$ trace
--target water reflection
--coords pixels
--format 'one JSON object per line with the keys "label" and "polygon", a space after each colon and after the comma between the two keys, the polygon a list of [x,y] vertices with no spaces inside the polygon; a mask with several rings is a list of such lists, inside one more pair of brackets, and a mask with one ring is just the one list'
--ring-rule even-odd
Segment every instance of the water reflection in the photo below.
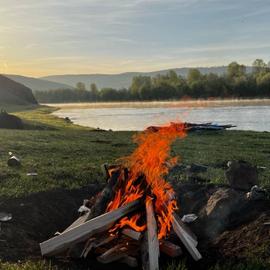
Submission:
{"label": "water reflection", "polygon": [[188,122],[215,122],[221,124],[231,124],[236,125],[238,130],[270,131],[270,110],[269,106],[234,106],[230,107],[223,107],[179,108],[93,108],[71,109],[62,109],[53,113],[60,117],[69,117],[74,123],[85,126],[105,129],[120,130],[142,130],[151,125],[155,125],[167,123],[171,121],[176,121],[180,120]]}

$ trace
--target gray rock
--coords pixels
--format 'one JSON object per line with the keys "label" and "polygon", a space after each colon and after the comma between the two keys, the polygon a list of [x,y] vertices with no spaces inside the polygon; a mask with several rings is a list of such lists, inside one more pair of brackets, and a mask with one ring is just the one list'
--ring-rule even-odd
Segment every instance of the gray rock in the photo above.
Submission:
{"label": "gray rock", "polygon": [[232,189],[226,188],[221,188],[218,190],[208,199],[207,204],[205,209],[206,213],[206,215],[210,218],[225,220],[228,216],[232,211],[232,210],[239,202],[243,197],[236,191]]}
{"label": "gray rock", "polygon": [[264,189],[259,187],[256,185],[251,188],[250,193],[249,191],[246,195],[247,199],[252,200],[264,200],[268,199],[268,197],[267,190]]}
{"label": "gray rock", "polygon": [[236,190],[228,188],[220,188],[213,194],[209,198],[203,212],[204,217],[206,220],[205,228],[206,234],[210,239],[215,237],[224,230],[229,223],[230,215],[237,209],[241,207],[247,202],[245,199],[245,193],[236,191]]}
{"label": "gray rock", "polygon": [[229,161],[228,164],[228,168],[225,173],[226,179],[228,183],[232,188],[244,190],[250,190],[252,186],[257,185],[258,183],[258,175],[257,168],[249,163],[244,161]]}

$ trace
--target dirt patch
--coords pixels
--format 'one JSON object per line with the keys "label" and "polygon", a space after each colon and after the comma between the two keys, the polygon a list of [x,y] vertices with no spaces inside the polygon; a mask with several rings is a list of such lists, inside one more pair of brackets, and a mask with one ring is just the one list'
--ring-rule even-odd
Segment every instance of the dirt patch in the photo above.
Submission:
{"label": "dirt patch", "polygon": [[245,223],[236,228],[226,231],[217,238],[214,244],[214,247],[218,248],[219,252],[222,256],[225,261],[227,257],[228,258],[238,260],[245,260],[248,258],[258,258],[266,262],[270,263],[270,226],[265,226],[264,223],[270,221],[270,210],[259,215],[259,217],[252,221],[247,223]]}
{"label": "dirt patch", "polygon": [[[270,220],[270,200],[256,201],[241,200],[237,207],[231,206],[224,216],[219,214],[218,225],[222,224],[216,234],[210,239],[208,229],[216,226],[217,218],[210,218],[207,214],[206,208],[209,203],[218,194],[224,194],[218,191],[229,189],[226,186],[191,184],[186,183],[175,186],[180,207],[180,214],[196,213],[199,217],[196,221],[190,224],[191,229],[197,234],[199,242],[199,249],[203,256],[203,260],[196,263],[190,257],[186,251],[185,252],[189,269],[205,269],[219,261],[244,260],[250,255],[259,256],[265,261],[269,260],[270,248],[270,233],[269,226],[264,225],[265,222]],[[12,214],[14,218],[9,222],[2,223],[0,234],[0,259],[4,260],[13,261],[31,259],[41,259],[39,243],[53,236],[55,232],[64,230],[68,226],[79,216],[77,210],[84,198],[89,198],[97,193],[103,187],[96,185],[91,186],[75,190],[66,190],[60,189],[47,192],[41,192],[22,198],[9,199],[5,198],[0,198],[0,212],[4,211]],[[69,261],[63,267],[63,269],[90,269],[112,269],[114,266],[120,269],[126,269],[126,266],[119,264],[105,266],[98,263],[90,258],[89,260]],[[233,190],[233,192],[227,193],[235,196],[243,196],[242,191]],[[162,254],[161,263],[167,262],[168,258]],[[219,211],[221,204],[215,204],[219,207],[214,211]],[[222,203],[227,205],[227,200],[223,200]]]}
{"label": "dirt patch", "polygon": [[17,260],[40,257],[39,243],[53,236],[55,232],[64,230],[69,225],[78,217],[77,209],[82,203],[83,199],[88,198],[97,193],[101,187],[96,185],[93,185],[77,190],[66,190],[60,189],[52,191],[36,193],[22,198],[9,199],[5,198],[0,198],[0,212],[12,213],[12,221],[1,223],[0,240],[0,256],[1,260],[17,261]]}

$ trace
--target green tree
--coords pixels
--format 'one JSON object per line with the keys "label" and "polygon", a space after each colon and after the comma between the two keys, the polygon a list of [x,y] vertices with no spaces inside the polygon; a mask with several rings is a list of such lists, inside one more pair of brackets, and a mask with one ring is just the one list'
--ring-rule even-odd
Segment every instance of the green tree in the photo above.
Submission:
{"label": "green tree", "polygon": [[229,64],[227,68],[227,76],[231,79],[238,77],[245,76],[246,72],[246,67],[243,65],[241,65],[236,62],[233,62]]}
{"label": "green tree", "polygon": [[202,79],[202,75],[198,69],[192,68],[191,70],[190,68],[187,76],[187,80],[189,84],[193,84],[191,83],[198,81]]}
{"label": "green tree", "polygon": [[252,69],[253,73],[257,74],[260,73],[265,72],[267,68],[267,64],[261,59],[256,59],[253,63],[252,65]]}
{"label": "green tree", "polygon": [[258,77],[257,75],[256,79],[258,90],[257,95],[262,96],[269,97],[270,95],[270,72],[266,73],[261,73]]}
{"label": "green tree", "polygon": [[93,101],[97,101],[98,100],[99,92],[97,87],[95,83],[91,83],[90,86],[90,92],[91,98]]}
{"label": "green tree", "polygon": [[81,82],[78,82],[76,85],[76,89],[81,91],[85,91],[86,89],[85,84]]}
{"label": "green tree", "polygon": [[149,99],[151,95],[152,85],[151,81],[151,77],[147,76],[137,76],[133,77],[132,83],[130,88],[131,94],[135,99],[143,99],[147,97]]}
{"label": "green tree", "polygon": [[100,99],[103,101],[118,101],[120,99],[119,96],[118,91],[116,89],[110,88],[104,88],[100,90]]}

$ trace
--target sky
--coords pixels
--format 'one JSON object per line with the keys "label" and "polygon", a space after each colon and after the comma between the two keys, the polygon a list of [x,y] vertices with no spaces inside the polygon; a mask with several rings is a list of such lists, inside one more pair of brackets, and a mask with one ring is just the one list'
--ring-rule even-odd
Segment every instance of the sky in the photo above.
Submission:
{"label": "sky", "polygon": [[0,73],[25,75],[37,77],[58,74],[118,73],[132,71],[153,71],[171,68],[226,65],[233,61],[248,65],[258,57],[270,62],[270,0],[264,0],[40,0],[0,0]]}

